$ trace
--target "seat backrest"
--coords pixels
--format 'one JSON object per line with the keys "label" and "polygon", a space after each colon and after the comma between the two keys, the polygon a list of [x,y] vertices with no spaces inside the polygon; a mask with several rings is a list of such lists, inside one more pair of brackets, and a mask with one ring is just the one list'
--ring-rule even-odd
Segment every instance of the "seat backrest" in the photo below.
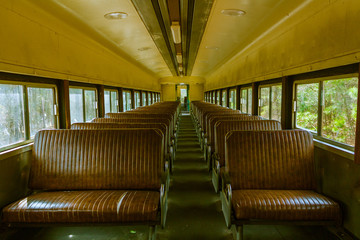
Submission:
{"label": "seat backrest", "polygon": [[76,130],[81,130],[102,129],[111,129],[115,128],[119,129],[134,128],[153,128],[161,130],[164,136],[164,150],[166,154],[168,151],[168,143],[167,128],[165,124],[163,123],[75,123],[71,125],[71,129]]}
{"label": "seat backrest", "polygon": [[313,138],[309,132],[301,130],[285,130],[281,131],[232,131],[227,134],[226,139],[226,158],[225,172],[229,173],[232,186],[233,189],[264,189],[293,190],[315,190],[316,183],[315,180],[314,154]]}
{"label": "seat backrest", "polygon": [[95,123],[162,123],[166,125],[167,127],[167,134],[169,139],[168,140],[169,142],[173,133],[171,132],[170,131],[170,123],[169,119],[163,118],[126,118],[122,119],[112,118],[95,118],[90,122]]}
{"label": "seat backrest", "polygon": [[247,114],[235,114],[229,115],[225,114],[227,115],[220,115],[222,116],[216,115],[214,116],[209,119],[208,132],[207,130],[208,140],[213,149],[214,147],[214,141],[213,141],[215,125],[218,121],[229,120],[245,120],[249,121],[258,120],[263,120],[262,117],[258,116],[251,116]]}
{"label": "seat backrest", "polygon": [[29,186],[31,189],[52,190],[73,190],[96,189],[148,189],[159,190],[161,182],[161,176],[164,170],[163,155],[163,134],[157,129],[112,129],[110,130],[46,130],[40,131],[36,134],[34,142],[30,174]]}
{"label": "seat backrest", "polygon": [[220,160],[219,161],[221,167],[225,165],[225,137],[228,132],[233,130],[246,131],[254,131],[277,130],[281,130],[281,123],[277,121],[273,120],[258,120],[254,121],[242,120],[241,121],[237,120],[228,120],[224,121],[220,121],[215,124],[215,136],[214,141],[215,151],[218,155]]}
{"label": "seat backrest", "polygon": [[172,134],[173,130],[174,132],[175,124],[173,120],[173,116],[170,114],[162,113],[158,113],[138,112],[125,112],[123,113],[107,113],[105,114],[105,118],[123,119],[126,118],[163,118],[168,119],[170,123],[169,125],[169,129]]}

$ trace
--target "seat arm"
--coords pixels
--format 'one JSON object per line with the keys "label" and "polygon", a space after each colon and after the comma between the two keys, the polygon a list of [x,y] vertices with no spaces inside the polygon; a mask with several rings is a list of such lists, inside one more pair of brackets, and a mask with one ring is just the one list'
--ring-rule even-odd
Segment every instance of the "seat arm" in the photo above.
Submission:
{"label": "seat arm", "polygon": [[161,227],[164,228],[165,226],[167,213],[168,207],[167,197],[168,193],[167,194],[166,186],[163,184],[161,184],[160,193],[160,202],[161,220]]}
{"label": "seat arm", "polygon": [[[216,162],[220,163],[219,162],[220,158],[217,152],[214,152],[212,156],[211,163],[211,168],[216,168],[217,166],[216,167]],[[218,170],[217,172],[219,172]]]}
{"label": "seat arm", "polygon": [[231,204],[232,198],[232,189],[231,184],[229,181],[228,175],[226,172],[222,177],[222,181],[223,185],[222,192],[221,190],[220,196],[222,204],[222,209],[224,216],[226,224],[226,226],[230,229],[232,222],[231,224],[232,208],[232,202]]}
{"label": "seat arm", "polygon": [[166,187],[166,191],[168,191],[170,183],[170,171],[169,167],[170,169],[169,162],[167,161],[165,161],[164,166],[164,172],[162,174],[161,179],[161,183]]}

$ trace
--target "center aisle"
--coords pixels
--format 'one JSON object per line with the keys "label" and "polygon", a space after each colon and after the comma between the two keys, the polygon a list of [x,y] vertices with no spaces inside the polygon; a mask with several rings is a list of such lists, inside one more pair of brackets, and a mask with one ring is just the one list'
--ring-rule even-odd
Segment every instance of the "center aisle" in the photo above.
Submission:
{"label": "center aisle", "polygon": [[195,128],[191,119],[190,115],[182,115],[180,121],[176,157],[172,179],[168,197],[168,214],[165,229],[158,229],[158,240],[165,239],[207,239],[228,240],[232,239],[232,232],[226,228],[224,218],[221,209],[220,197],[216,194],[211,184],[211,179],[198,142]]}

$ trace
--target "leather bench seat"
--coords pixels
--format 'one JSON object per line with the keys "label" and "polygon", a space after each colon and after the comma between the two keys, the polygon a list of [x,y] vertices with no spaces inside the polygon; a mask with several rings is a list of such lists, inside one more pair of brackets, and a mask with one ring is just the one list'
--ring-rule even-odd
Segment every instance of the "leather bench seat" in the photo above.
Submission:
{"label": "leather bench seat", "polygon": [[3,211],[3,221],[14,223],[74,223],[95,222],[99,223],[120,222],[139,222],[156,221],[159,206],[160,196],[160,192],[150,191],[104,190],[92,190],[87,191],[67,191],[43,192],[32,195],[13,203],[7,206]]}
{"label": "leather bench seat", "polygon": [[319,221],[324,220],[332,220],[337,221],[340,215],[340,208],[338,204],[332,200],[313,191],[307,190],[234,190],[232,193],[232,207],[234,211],[236,219],[253,219],[287,221],[302,221],[315,220]]}

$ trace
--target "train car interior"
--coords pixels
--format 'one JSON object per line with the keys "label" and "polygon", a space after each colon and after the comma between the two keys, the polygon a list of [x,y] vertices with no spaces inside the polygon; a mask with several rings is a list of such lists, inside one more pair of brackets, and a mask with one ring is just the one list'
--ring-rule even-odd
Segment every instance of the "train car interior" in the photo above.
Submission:
{"label": "train car interior", "polygon": [[179,239],[254,240],[343,240],[360,239],[360,99],[358,92],[360,69],[360,0],[1,0],[0,8],[0,240],[61,240]]}

